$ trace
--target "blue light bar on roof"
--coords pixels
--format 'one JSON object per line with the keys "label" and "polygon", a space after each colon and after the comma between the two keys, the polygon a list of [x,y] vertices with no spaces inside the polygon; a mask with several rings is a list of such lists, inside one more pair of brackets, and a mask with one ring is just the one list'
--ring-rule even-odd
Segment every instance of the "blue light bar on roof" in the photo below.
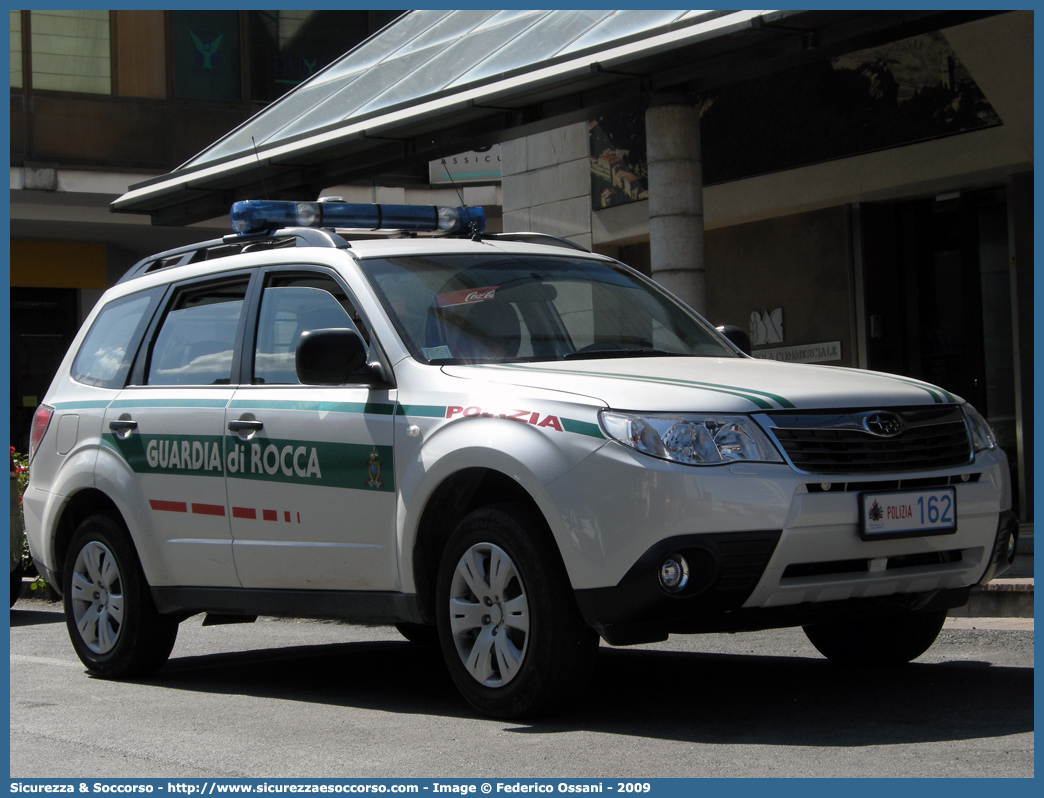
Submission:
{"label": "blue light bar on roof", "polygon": [[321,227],[366,230],[400,230],[412,232],[480,233],[484,230],[486,219],[483,209],[478,207],[443,207],[423,205],[401,205],[359,204],[326,201],[321,202],[263,201],[250,200],[233,203],[230,216],[232,229],[243,236],[288,227]]}

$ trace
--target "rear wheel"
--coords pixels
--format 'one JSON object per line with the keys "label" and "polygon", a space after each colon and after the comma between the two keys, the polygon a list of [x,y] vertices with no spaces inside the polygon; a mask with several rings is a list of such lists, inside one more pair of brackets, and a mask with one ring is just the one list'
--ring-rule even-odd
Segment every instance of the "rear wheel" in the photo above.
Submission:
{"label": "rear wheel", "polygon": [[916,612],[866,619],[805,626],[803,630],[814,647],[832,661],[848,665],[882,666],[903,664],[917,658],[931,647],[941,630],[946,618],[946,610]]}
{"label": "rear wheel", "polygon": [[152,600],[147,582],[128,534],[122,525],[107,516],[95,515],[84,520],[74,534],[66,560],[63,582],[65,615],[70,638],[79,657],[86,667],[99,676],[117,679],[146,675],[160,668],[167,660],[175,642],[178,626],[176,619],[158,613]]}
{"label": "rear wheel", "polygon": [[584,622],[577,607],[565,570],[541,522],[520,505],[503,505],[476,510],[465,518],[454,532],[442,559],[437,588],[438,631],[443,654],[451,675],[461,693],[478,710],[493,717],[510,718],[550,713],[564,707],[580,693],[582,683],[589,678],[598,646],[598,635]]}

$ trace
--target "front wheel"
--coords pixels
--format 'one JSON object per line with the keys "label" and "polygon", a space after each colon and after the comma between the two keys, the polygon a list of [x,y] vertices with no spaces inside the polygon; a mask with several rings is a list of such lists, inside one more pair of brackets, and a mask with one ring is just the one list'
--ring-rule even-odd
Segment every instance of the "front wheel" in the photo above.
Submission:
{"label": "front wheel", "polygon": [[116,679],[147,675],[159,669],[167,660],[175,642],[178,626],[176,619],[158,613],[152,600],[148,585],[129,536],[123,527],[108,516],[94,515],[83,521],[73,536],[64,568],[64,607],[69,634],[78,656],[89,670],[102,677]]}
{"label": "front wheel", "polygon": [[903,664],[919,657],[931,647],[941,630],[946,618],[946,610],[913,612],[888,616],[805,626],[803,630],[815,648],[832,661],[848,665],[883,666]]}
{"label": "front wheel", "polygon": [[461,693],[478,710],[493,717],[512,718],[549,713],[565,706],[580,693],[582,683],[589,678],[598,646],[598,636],[581,618],[564,568],[541,520],[517,504],[478,509],[467,516],[454,532],[442,558],[437,586],[437,618],[440,643],[450,674]]}

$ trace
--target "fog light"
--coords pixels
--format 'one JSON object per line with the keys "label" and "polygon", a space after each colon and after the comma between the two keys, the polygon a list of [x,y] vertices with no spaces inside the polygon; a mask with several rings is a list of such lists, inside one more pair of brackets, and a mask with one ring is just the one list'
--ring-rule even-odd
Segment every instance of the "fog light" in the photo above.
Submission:
{"label": "fog light", "polygon": [[677,593],[684,589],[689,579],[689,564],[683,556],[677,553],[673,553],[666,558],[661,565],[658,574],[661,586],[670,593]]}

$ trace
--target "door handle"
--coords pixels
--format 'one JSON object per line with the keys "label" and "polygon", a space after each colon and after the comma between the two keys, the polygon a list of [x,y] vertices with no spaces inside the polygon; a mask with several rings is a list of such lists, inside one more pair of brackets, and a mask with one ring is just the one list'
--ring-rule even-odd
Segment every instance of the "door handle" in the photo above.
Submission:
{"label": "door handle", "polygon": [[260,431],[263,427],[263,422],[258,420],[239,419],[229,421],[227,427],[229,431],[236,433],[247,431]]}
{"label": "door handle", "polygon": [[123,433],[132,431],[136,429],[138,424],[135,420],[128,418],[121,418],[109,422],[109,429],[114,432],[119,433]]}

